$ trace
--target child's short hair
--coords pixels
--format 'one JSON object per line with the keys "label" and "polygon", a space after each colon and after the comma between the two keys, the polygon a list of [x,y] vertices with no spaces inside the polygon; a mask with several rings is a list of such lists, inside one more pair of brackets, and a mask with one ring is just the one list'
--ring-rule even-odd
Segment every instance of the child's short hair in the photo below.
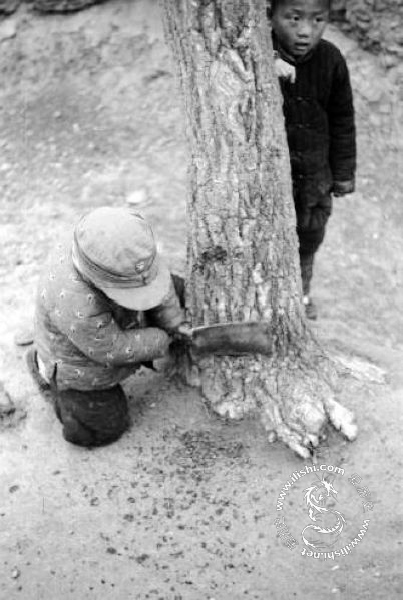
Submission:
{"label": "child's short hair", "polygon": [[[277,8],[279,6],[287,0],[269,0],[267,3],[267,12],[270,18],[273,15]],[[327,0],[329,11],[331,10],[332,0]]]}

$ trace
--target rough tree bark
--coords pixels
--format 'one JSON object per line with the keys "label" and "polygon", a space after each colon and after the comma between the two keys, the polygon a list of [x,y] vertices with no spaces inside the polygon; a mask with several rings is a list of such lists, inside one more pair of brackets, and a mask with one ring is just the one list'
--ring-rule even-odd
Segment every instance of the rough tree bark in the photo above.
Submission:
{"label": "rough tree bark", "polygon": [[34,0],[33,5],[35,9],[41,12],[58,13],[64,13],[78,11],[93,5],[105,1],[103,0]]}
{"label": "rough tree bark", "polygon": [[[105,1],[106,0],[31,0],[30,3],[37,11],[48,13],[65,13],[82,10],[83,9],[98,3]],[[5,14],[7,15],[12,13],[18,8],[22,1],[23,0],[0,0],[0,14]]]}
{"label": "rough tree bark", "polygon": [[269,24],[266,15],[265,0],[163,0],[165,30],[178,66],[187,116],[187,135],[190,147],[190,186],[187,205],[189,222],[186,300],[188,314],[193,326],[234,321],[259,321],[271,323],[272,356],[224,357],[209,356],[192,362],[187,371],[188,381],[199,386],[215,411],[224,416],[240,418],[249,413],[259,413],[271,441],[279,438],[300,455],[307,458],[318,442],[328,420],[351,440],[356,436],[356,428],[352,414],[335,401],[333,387],[336,371],[315,340],[305,321],[301,298],[301,288],[289,159],[279,88],[275,74]]}

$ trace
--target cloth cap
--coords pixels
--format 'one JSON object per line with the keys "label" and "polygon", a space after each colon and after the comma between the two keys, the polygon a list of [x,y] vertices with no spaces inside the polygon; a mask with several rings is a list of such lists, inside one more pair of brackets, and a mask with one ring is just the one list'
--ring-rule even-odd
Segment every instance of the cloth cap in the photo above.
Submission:
{"label": "cloth cap", "polygon": [[94,210],[80,219],[75,228],[72,253],[73,263],[77,270],[87,279],[119,305],[132,310],[146,310],[160,305],[169,292],[171,278],[168,268],[158,255],[151,227],[141,215],[124,208],[102,207]]}

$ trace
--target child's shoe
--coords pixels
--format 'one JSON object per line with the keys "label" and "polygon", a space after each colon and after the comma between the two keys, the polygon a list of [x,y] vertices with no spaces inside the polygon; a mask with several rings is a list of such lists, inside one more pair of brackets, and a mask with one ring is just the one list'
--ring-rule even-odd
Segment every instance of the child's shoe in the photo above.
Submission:
{"label": "child's shoe", "polygon": [[28,369],[35,382],[39,388],[41,392],[49,391],[50,387],[49,383],[42,377],[39,371],[39,368],[37,360],[37,353],[35,347],[32,346],[28,351],[25,358]]}
{"label": "child's shoe", "polygon": [[310,296],[306,295],[303,298],[303,303],[305,307],[305,313],[307,318],[311,320],[316,320],[318,316],[317,308],[315,304],[312,300]]}

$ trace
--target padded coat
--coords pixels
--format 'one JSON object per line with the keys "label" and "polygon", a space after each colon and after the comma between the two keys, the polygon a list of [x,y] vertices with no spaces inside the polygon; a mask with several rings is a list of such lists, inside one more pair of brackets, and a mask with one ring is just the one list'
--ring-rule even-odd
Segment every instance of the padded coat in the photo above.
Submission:
{"label": "padded coat", "polygon": [[319,236],[323,238],[325,224],[331,212],[331,192],[349,193],[355,190],[356,147],[353,99],[348,69],[345,60],[338,49],[330,42],[323,40],[305,57],[295,60],[281,48],[275,36],[273,36],[274,48],[282,59],[295,66],[296,72],[296,83],[280,78],[280,84],[284,102],[283,106],[290,156],[298,232],[310,234],[315,231],[322,232]]}
{"label": "padded coat", "polygon": [[172,283],[168,296],[161,305],[144,313],[128,310],[116,305],[99,290],[83,279],[71,262],[71,241],[58,245],[39,281],[35,315],[35,343],[40,358],[45,366],[47,378],[51,380],[57,364],[56,381],[59,389],[93,390],[110,388],[137,370],[142,363],[164,356],[169,346],[169,332],[185,319]]}

